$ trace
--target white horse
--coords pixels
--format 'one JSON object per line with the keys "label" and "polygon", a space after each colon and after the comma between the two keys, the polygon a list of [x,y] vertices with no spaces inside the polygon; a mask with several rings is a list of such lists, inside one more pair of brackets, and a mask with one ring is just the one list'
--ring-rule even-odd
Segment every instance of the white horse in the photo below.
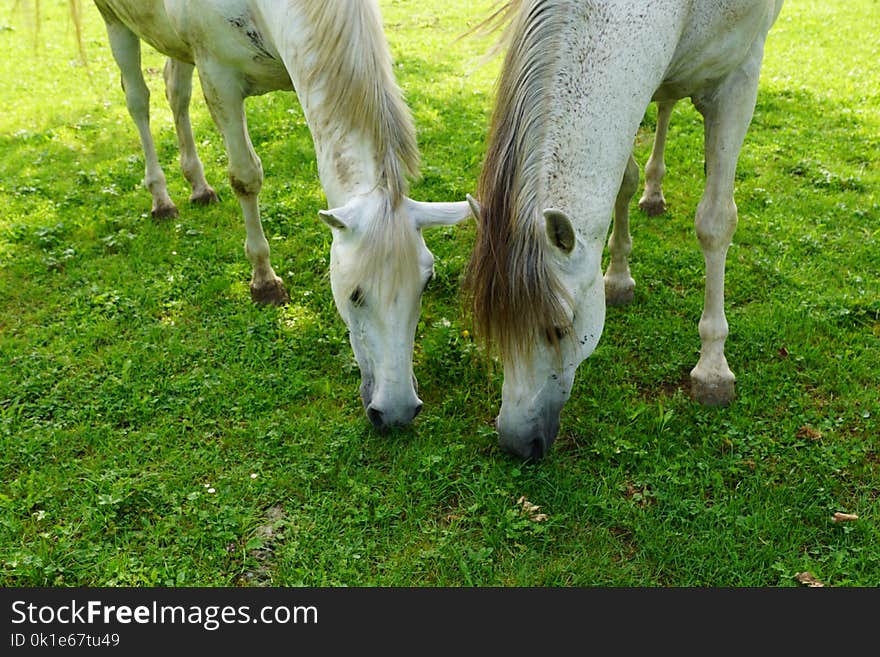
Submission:
{"label": "white horse", "polygon": [[[766,36],[781,9],[782,0],[666,0],[514,0],[507,5],[506,55],[499,83],[487,154],[473,207],[478,217],[478,233],[466,280],[477,328],[488,341],[497,344],[504,370],[501,408],[496,423],[501,447],[525,458],[540,459],[550,448],[559,430],[561,410],[570,395],[577,366],[595,349],[604,326],[605,304],[630,301],[634,286],[627,260],[631,247],[627,210],[640,176],[631,152],[639,123],[650,101],[660,103],[656,167],[660,167],[668,117],[675,100],[689,96],[704,118],[706,183],[694,223],[706,266],[705,303],[699,327],[702,346],[699,360],[691,373],[693,396],[703,404],[724,405],[733,400],[735,379],[723,353],[728,327],[724,312],[724,275],[726,255],[738,219],[732,192],[738,156],[754,110]],[[645,206],[660,211],[659,169],[649,176],[657,190],[646,189]],[[603,277],[602,254],[612,214],[615,222],[609,239],[610,263]]]}
{"label": "white horse", "polygon": [[421,409],[412,369],[413,344],[422,293],[433,272],[433,258],[420,232],[425,227],[456,224],[471,214],[467,203],[420,203],[407,198],[406,174],[416,174],[419,157],[412,118],[396,83],[378,4],[373,0],[94,0],[105,22],[113,55],[120,68],[127,106],[139,132],[146,160],[145,183],[152,195],[152,214],[157,217],[176,215],[149,129],[149,92],[141,72],[140,47],[141,39],[169,57],[163,73],[178,137],[183,172],[192,187],[191,202],[210,203],[218,198],[207,182],[195,146],[188,112],[194,66],[215,124],[221,132],[227,152],[229,180],[243,212],[246,231],[246,254],[252,264],[251,295],[256,303],[284,304],[289,294],[269,262],[269,248],[260,220],[258,197],[263,181],[262,166],[248,135],[243,99],[275,90],[296,90],[314,141],[321,184],[332,209],[319,213],[333,233],[330,267],[331,284],[336,306],[347,326],[362,378],[360,392],[368,417],[377,429],[410,423]]}

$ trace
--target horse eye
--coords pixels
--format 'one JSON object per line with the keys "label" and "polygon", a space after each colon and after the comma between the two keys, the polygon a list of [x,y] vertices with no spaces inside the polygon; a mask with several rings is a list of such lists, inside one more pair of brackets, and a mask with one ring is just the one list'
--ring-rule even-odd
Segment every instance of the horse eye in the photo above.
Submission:
{"label": "horse eye", "polygon": [[545,335],[547,342],[554,344],[559,342],[568,334],[568,330],[561,327],[556,326],[552,327],[548,327],[545,331]]}
{"label": "horse eye", "polygon": [[365,295],[360,287],[356,287],[349,297],[350,301],[354,307],[362,307],[365,303]]}

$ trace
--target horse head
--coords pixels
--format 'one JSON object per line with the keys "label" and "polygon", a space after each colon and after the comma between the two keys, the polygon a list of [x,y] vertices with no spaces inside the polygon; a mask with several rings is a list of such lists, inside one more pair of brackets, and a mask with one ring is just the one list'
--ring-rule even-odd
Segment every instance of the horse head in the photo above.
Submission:
{"label": "horse head", "polygon": [[331,287],[337,310],[348,328],[350,340],[361,374],[360,395],[369,420],[377,430],[383,431],[390,427],[409,424],[422,408],[413,371],[414,336],[420,313],[421,297],[434,272],[434,258],[424,241],[421,229],[459,223],[471,214],[467,203],[432,203],[418,202],[404,196],[395,206],[386,191],[376,190],[354,197],[341,207],[321,212],[321,217],[333,232],[330,266]]}
{"label": "horse head", "polygon": [[[525,285],[511,287],[513,279],[500,276],[499,262],[491,263],[484,273],[472,262],[471,276],[485,279],[477,284],[484,294],[477,300],[477,322],[499,347],[504,373],[501,405],[496,421],[500,448],[525,459],[538,460],[548,453],[559,432],[561,410],[570,396],[577,368],[593,351],[598,343],[605,320],[604,285],[597,259],[601,254],[575,231],[567,215],[559,209],[545,209],[543,213],[543,233],[536,235],[532,249],[511,249],[525,256],[504,260],[501,266],[505,271],[527,272],[518,280]],[[477,202],[468,198],[480,224],[481,209]]]}

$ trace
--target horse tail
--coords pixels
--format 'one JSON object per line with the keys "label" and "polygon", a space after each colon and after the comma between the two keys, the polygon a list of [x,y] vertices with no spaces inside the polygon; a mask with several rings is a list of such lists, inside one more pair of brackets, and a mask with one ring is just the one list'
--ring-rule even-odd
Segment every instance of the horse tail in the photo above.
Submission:
{"label": "horse tail", "polygon": [[[77,43],[77,47],[81,62],[85,65],[87,62],[86,53],[83,41],[82,18],[82,9],[81,0],[68,0],[68,6],[75,33]],[[34,35],[34,43],[36,49],[40,42],[41,11],[40,0],[34,0],[33,7]],[[17,0],[12,10],[15,11],[23,4],[22,0]]]}
{"label": "horse tail", "polygon": [[[82,8],[80,0],[68,0],[69,8],[74,27],[77,43],[78,51],[83,64],[87,64],[86,54],[83,42],[82,29]],[[36,0],[37,4],[40,0]]]}

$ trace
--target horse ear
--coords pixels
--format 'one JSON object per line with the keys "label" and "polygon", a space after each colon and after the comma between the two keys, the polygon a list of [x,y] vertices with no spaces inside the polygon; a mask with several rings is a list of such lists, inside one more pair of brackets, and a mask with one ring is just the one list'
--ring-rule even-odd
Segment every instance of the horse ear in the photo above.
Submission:
{"label": "horse ear", "polygon": [[544,214],[547,234],[551,243],[566,254],[570,254],[574,249],[576,242],[576,237],[575,232],[570,220],[562,211],[555,209],[545,209]]}
{"label": "horse ear", "polygon": [[332,229],[343,231],[356,228],[359,215],[358,209],[363,202],[356,197],[343,206],[327,210],[319,210],[319,217]]}
{"label": "horse ear", "polygon": [[333,210],[320,210],[319,215],[323,222],[328,225],[331,229],[346,230],[347,228],[346,224],[333,213],[337,212]]}
{"label": "horse ear", "polygon": [[477,222],[481,222],[481,214],[482,210],[480,204],[474,197],[467,193],[466,198],[468,203],[471,209],[471,212],[475,218]]}
{"label": "horse ear", "polygon": [[406,203],[409,214],[418,229],[440,226],[455,225],[468,218],[471,213],[470,207],[466,201],[448,203],[434,202],[420,202],[407,198]]}

